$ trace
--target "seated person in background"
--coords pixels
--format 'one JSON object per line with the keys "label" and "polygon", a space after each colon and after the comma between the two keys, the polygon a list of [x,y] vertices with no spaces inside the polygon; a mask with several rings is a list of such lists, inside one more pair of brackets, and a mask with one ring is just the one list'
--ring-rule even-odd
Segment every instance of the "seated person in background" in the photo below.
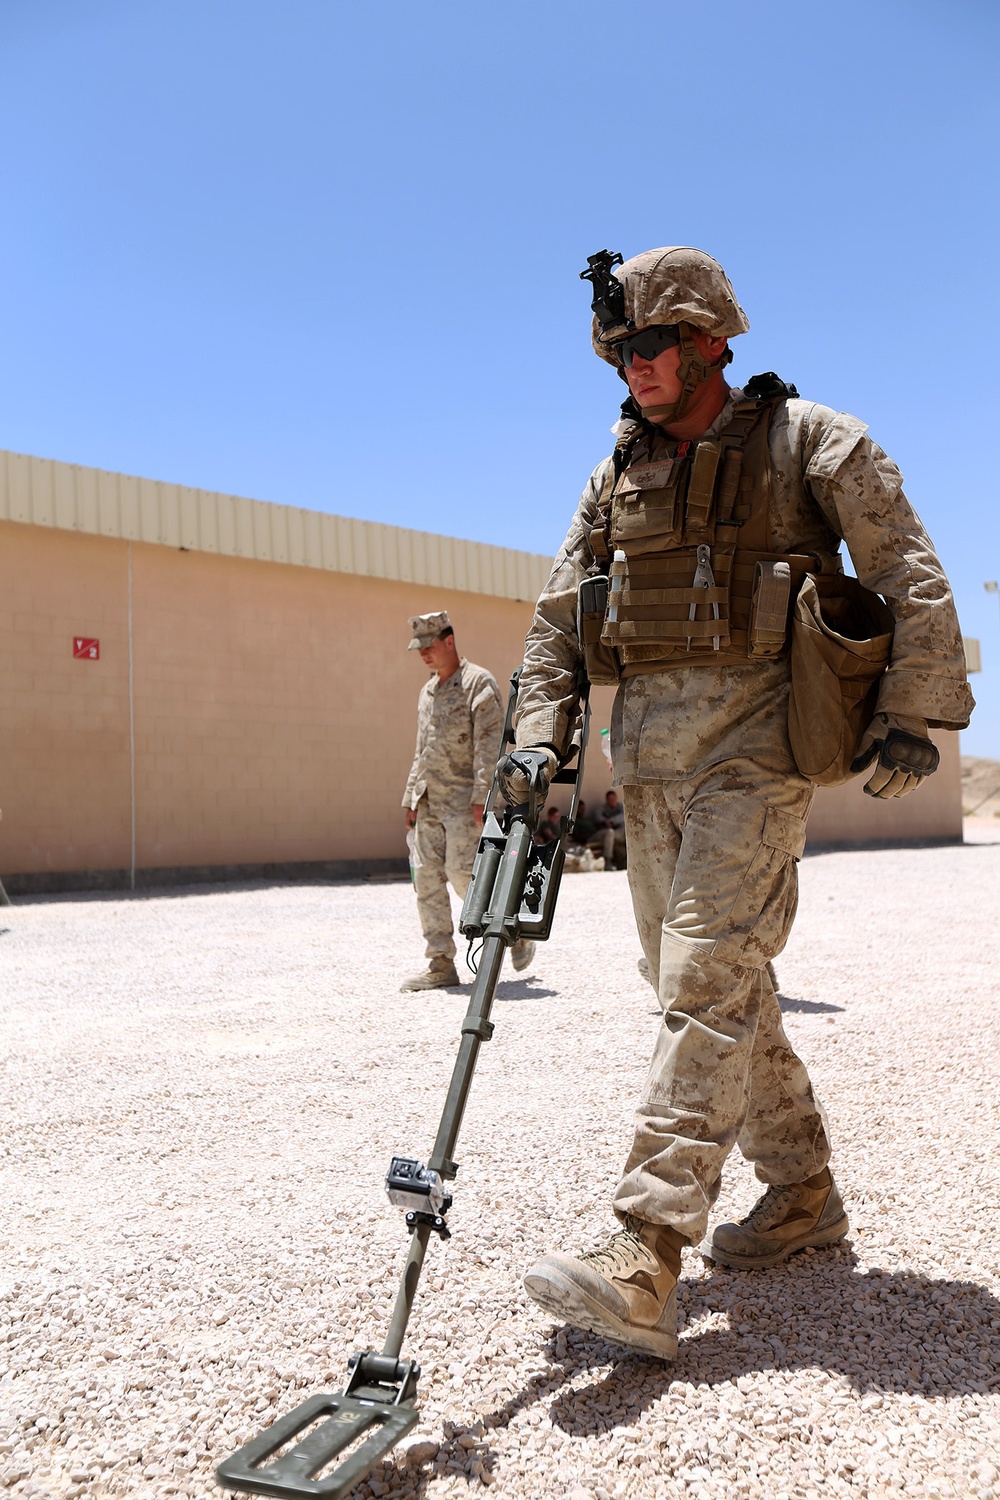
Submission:
{"label": "seated person in background", "polygon": [[598,823],[586,812],[586,803],[580,799],[577,809],[577,816],[571,831],[571,836],[574,843],[585,846],[598,830]]}
{"label": "seated person in background", "polygon": [[612,789],[606,793],[605,803],[597,812],[597,831],[588,842],[588,846],[604,855],[606,871],[625,867],[625,820],[624,808],[618,799],[616,792]]}
{"label": "seated person in background", "polygon": [[545,818],[541,821],[532,841],[537,844],[547,843],[560,838],[560,828],[561,812],[558,806],[554,805],[548,808]]}

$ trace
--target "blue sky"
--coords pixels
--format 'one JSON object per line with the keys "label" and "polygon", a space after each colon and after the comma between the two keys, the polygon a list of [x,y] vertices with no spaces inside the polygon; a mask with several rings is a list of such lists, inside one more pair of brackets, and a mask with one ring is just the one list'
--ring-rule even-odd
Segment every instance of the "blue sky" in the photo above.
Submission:
{"label": "blue sky", "polygon": [[849,0],[836,6],[720,0],[692,4],[530,0],[349,6],[325,0],[0,0],[0,447],[548,553],[557,549],[588,471],[608,450],[620,382],[589,350],[587,290],[577,277],[589,252],[686,242],[707,248],[725,264],[754,326],[736,345],[735,378],[774,368],[810,397],[860,415],[896,461],[952,577],[965,633],[982,639],[985,671],[973,681],[981,706],[962,748],[1000,758],[1000,606],[982,587],[1000,572],[992,358],[997,341],[998,11],[992,0]]}

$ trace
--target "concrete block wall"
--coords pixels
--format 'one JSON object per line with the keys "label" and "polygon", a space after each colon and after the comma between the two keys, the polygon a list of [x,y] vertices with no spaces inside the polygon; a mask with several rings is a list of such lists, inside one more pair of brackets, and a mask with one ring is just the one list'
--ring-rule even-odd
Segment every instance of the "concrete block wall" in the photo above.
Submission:
{"label": "concrete block wall", "polygon": [[[402,793],[413,752],[416,699],[427,672],[416,653],[407,652],[409,614],[449,608],[462,653],[493,670],[505,695],[510,673],[520,661],[532,606],[523,601],[0,521],[0,871],[5,875],[132,870],[133,761],[136,870],[405,859]],[[71,640],[81,635],[100,639],[100,660],[74,660]],[[601,798],[611,778],[595,744],[591,797]],[[131,573],[132,731],[129,698],[129,569]]]}
{"label": "concrete block wall", "polygon": [[[417,655],[406,650],[409,614],[449,608],[463,654],[493,670],[505,694],[509,674],[520,661],[533,606],[525,600],[0,520],[0,876],[49,878],[105,875],[111,884],[143,872],[389,860],[405,858],[401,797],[413,750],[416,698],[427,673]],[[887,805],[862,796],[859,784],[819,794],[810,828],[811,842],[869,842],[962,837],[957,735],[942,735],[943,769],[917,796]],[[609,723],[613,689],[595,689],[592,743],[584,792],[590,802],[601,801],[612,779],[600,750],[599,731]],[[72,644],[76,635],[100,639],[100,660],[74,660]]]}

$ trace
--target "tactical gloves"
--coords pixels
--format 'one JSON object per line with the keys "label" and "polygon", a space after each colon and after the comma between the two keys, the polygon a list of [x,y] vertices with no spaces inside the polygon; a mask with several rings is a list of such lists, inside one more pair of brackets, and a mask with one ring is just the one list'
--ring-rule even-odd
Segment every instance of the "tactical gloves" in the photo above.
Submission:
{"label": "tactical gloves", "polygon": [[928,737],[926,721],[887,713],[877,713],[862,738],[857,754],[851,764],[852,772],[864,771],[874,762],[872,773],[864,785],[864,791],[869,795],[883,799],[905,796],[938,768],[939,752]]}
{"label": "tactical gloves", "polygon": [[557,758],[550,746],[524,747],[507,755],[500,769],[500,785],[505,800],[512,806],[522,806],[529,801],[532,780],[531,771],[535,769],[535,794],[539,799],[543,798],[558,768]]}

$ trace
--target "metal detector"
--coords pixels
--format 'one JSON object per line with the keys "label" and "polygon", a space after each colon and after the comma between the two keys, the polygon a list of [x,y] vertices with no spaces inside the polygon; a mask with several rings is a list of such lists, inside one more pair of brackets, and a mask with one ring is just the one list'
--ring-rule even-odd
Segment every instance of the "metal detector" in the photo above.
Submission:
{"label": "metal detector", "polygon": [[385,1182],[391,1202],[405,1209],[410,1246],[382,1353],[369,1350],[350,1356],[344,1392],[314,1395],[218,1465],[216,1478],[223,1487],[267,1496],[335,1500],[346,1495],[417,1423],[418,1364],[399,1357],[430,1235],[449,1238],[446,1217],[453,1198],[447,1187],[459,1170],[454,1154],[481,1044],[491,1039],[495,1027],[489,1017],[506,949],[522,938],[548,939],[570,830],[576,816],[589,729],[589,684],[584,676],[579,683],[581,717],[575,770],[559,770],[553,780],[574,786],[569,814],[561,819],[559,838],[539,845],[532,840],[544,810],[546,755],[532,751],[512,752],[528,780],[528,798],[524,805],[491,811],[498,794],[500,769],[514,740],[513,720],[521,669],[513,673],[502,739],[480,841],[459,925],[469,942],[482,941],[475,981],[461,1031],[461,1041],[433,1150],[426,1164],[412,1157],[394,1156]]}

